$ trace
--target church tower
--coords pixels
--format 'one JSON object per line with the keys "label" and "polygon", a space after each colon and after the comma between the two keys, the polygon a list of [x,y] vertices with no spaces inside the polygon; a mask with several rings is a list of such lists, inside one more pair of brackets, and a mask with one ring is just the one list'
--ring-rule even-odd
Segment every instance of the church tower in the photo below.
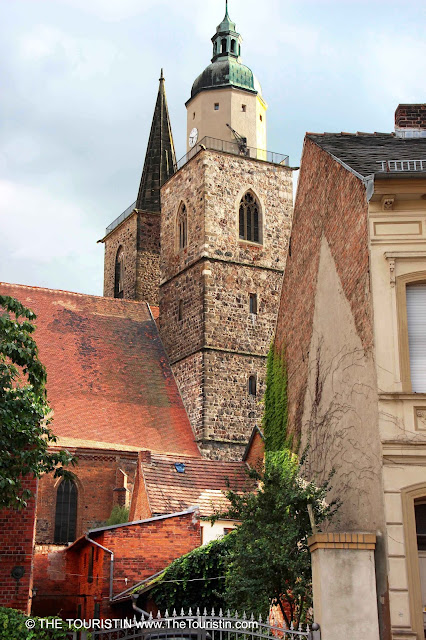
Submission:
{"label": "church tower", "polygon": [[161,69],[161,77],[144,164],[137,200],[107,228],[105,237],[101,240],[105,245],[104,274],[104,296],[146,301],[153,305],[158,305],[160,274],[160,216],[161,210],[160,189],[164,182],[174,174],[176,160],[165,90],[165,80]]}
{"label": "church tower", "polygon": [[188,153],[161,190],[160,332],[202,453],[207,457],[223,459],[240,459],[254,426],[261,422],[267,355],[275,327],[292,217],[292,176],[287,157],[266,152],[266,107],[259,84],[250,69],[241,63],[241,38],[227,11],[213,38],[213,61],[195,81],[188,103]]}
{"label": "church tower", "polygon": [[247,146],[260,150],[266,150],[266,115],[267,105],[263,98],[260,85],[253,73],[248,67],[242,64],[241,56],[242,38],[236,30],[236,24],[229,18],[227,1],[224,18],[217,28],[216,33],[212,38],[213,48],[213,56],[210,65],[198,76],[193,85],[190,98],[187,102],[187,152],[206,136],[219,140],[235,143],[236,139],[233,130],[246,140]]}

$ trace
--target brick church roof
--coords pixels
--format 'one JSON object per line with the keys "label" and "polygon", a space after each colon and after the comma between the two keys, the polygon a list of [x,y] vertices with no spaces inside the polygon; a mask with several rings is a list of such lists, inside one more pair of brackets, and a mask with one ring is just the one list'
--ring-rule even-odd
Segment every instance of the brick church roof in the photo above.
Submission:
{"label": "brick church roof", "polygon": [[86,446],[106,443],[128,447],[189,456],[200,456],[193,433],[154,321],[146,303],[84,295],[62,291],[0,283],[0,293],[14,297],[37,314],[35,338],[38,345],[40,358],[47,368],[47,383],[48,399],[53,410],[52,430],[59,438],[77,445],[80,441]]}
{"label": "brick church roof", "polygon": [[213,460],[151,454],[150,459],[141,462],[141,468],[151,513],[157,515],[176,512],[194,506],[199,506],[201,516],[208,516],[212,514],[215,508],[219,510],[226,509],[229,504],[223,492],[227,490],[227,479],[232,490],[239,491],[249,487],[253,489],[253,483],[247,475],[247,465],[242,462],[228,462]]}

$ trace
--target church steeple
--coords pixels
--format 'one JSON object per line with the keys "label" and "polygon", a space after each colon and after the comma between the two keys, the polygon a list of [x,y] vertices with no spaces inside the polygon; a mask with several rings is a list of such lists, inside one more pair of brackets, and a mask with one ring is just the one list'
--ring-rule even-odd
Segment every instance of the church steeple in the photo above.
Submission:
{"label": "church steeple", "polygon": [[213,54],[212,63],[219,59],[226,59],[228,56],[236,59],[240,57],[241,53],[241,45],[242,39],[240,34],[236,32],[236,24],[230,19],[228,11],[228,0],[226,0],[226,6],[225,17],[216,29],[216,34],[212,37],[213,47]]}
{"label": "church steeple", "polygon": [[153,212],[160,212],[161,207],[160,200],[160,190],[165,181],[174,173],[174,167],[176,163],[176,158],[165,90],[165,81],[162,68],[159,87],[145,159],[136,205],[135,209]]}

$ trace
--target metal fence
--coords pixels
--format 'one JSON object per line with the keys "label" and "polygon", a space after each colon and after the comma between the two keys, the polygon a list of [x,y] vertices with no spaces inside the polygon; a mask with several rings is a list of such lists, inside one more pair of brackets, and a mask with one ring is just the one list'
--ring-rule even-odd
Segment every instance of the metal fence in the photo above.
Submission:
{"label": "metal fence", "polygon": [[289,156],[282,154],[269,151],[248,146],[246,143],[238,141],[232,142],[209,137],[205,137],[174,165],[175,171],[180,169],[202,149],[206,149],[223,152],[239,156],[263,161],[282,166],[289,166]]}
{"label": "metal fence", "polygon": [[217,615],[213,610],[208,616],[205,610],[203,614],[198,610],[194,615],[190,609],[187,616],[182,609],[180,615],[175,612],[170,616],[166,610],[163,617],[159,612],[158,617],[131,621],[121,621],[125,628],[109,630],[104,629],[92,630],[92,640],[278,640],[296,640],[300,639],[317,640],[321,639],[319,626],[315,624],[311,627],[302,625],[297,629],[292,626],[289,630],[284,626],[273,626],[261,618],[248,617],[244,614],[239,617],[237,612],[233,616],[229,611],[224,615],[221,610]]}
{"label": "metal fence", "polygon": [[136,204],[136,201],[131,205],[118,217],[106,228],[106,234],[104,235],[107,235],[114,229],[124,220],[130,215],[135,208]]}

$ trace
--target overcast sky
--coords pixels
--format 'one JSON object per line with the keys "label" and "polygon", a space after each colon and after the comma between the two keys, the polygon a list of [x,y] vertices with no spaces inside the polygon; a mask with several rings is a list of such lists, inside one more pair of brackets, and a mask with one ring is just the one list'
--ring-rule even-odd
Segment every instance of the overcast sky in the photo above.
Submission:
{"label": "overcast sky", "polygon": [[[211,62],[211,38],[224,13],[224,0],[0,0],[0,280],[102,295],[103,269],[103,245],[97,244],[107,225],[136,199],[157,90],[160,67],[164,67],[167,96],[178,158],[185,153],[186,121],[185,101],[189,98],[192,81]],[[426,0],[229,0],[230,15],[243,37],[242,60],[258,75],[268,105],[268,149],[288,154],[293,165],[299,164],[305,131],[392,131],[394,110],[399,102],[426,102]]]}

